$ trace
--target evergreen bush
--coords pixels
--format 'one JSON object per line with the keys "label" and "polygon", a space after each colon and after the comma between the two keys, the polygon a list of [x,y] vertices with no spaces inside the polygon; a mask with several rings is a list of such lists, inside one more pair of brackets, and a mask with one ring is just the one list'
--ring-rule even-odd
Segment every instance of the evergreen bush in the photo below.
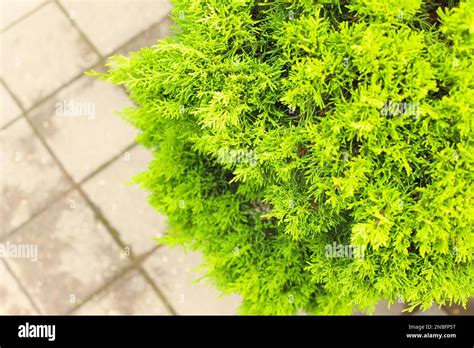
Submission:
{"label": "evergreen bush", "polygon": [[370,313],[380,299],[407,303],[409,310],[453,303],[464,304],[474,293],[473,269],[474,231],[473,65],[474,1],[368,0],[256,0],[174,0],[174,35],[127,57],[113,56],[107,74],[91,74],[126,87],[136,106],[123,111],[124,117],[141,131],[137,141],[155,154],[148,170],[135,179],[150,193],[150,203],[169,218],[170,230],[161,242],[203,252],[208,279],[223,293],[237,293],[243,296],[243,314],[348,314],[359,309]]}

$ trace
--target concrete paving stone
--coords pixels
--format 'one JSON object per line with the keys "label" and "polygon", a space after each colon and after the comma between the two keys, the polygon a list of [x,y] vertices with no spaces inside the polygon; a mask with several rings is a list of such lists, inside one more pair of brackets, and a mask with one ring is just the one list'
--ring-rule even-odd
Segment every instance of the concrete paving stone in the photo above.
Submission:
{"label": "concrete paving stone", "polygon": [[39,307],[40,311],[45,314],[63,314],[67,313],[102,286],[110,281],[125,267],[130,266],[129,259],[115,242],[105,227],[96,217],[83,198],[77,192],[73,192],[57,202],[10,237],[7,242],[14,245],[26,245],[37,246],[37,260],[25,258],[6,258],[7,262]]}
{"label": "concrete paving stone", "polygon": [[237,309],[241,302],[241,297],[237,295],[222,296],[210,285],[202,282],[198,283],[194,281],[203,274],[197,272],[189,273],[201,264],[202,258],[199,253],[193,252],[185,252],[179,248],[161,247],[148,258],[147,258],[144,264],[145,270],[147,270],[157,286],[159,287],[178,314],[183,315],[232,315],[237,314]]}
{"label": "concrete paving stone", "polygon": [[0,211],[1,226],[0,231],[0,238],[5,236],[13,229],[30,219],[32,215],[44,208],[61,194],[65,192],[71,185],[47,150],[36,136],[28,123],[23,119],[21,119],[0,132],[0,184],[1,188]]}
{"label": "concrete paving stone", "polygon": [[21,289],[17,282],[7,269],[4,263],[0,259],[0,315],[28,315],[37,314],[37,312]]}
{"label": "concrete paving stone", "polygon": [[104,170],[93,177],[83,185],[85,191],[93,202],[102,212],[110,223],[119,233],[121,240],[131,247],[132,252],[138,256],[156,247],[153,237],[162,235],[166,229],[166,219],[151,207],[148,203],[148,194],[137,185],[130,183],[131,178],[145,170],[152,158],[152,154],[140,147],[136,147],[124,154]]}
{"label": "concrete paving stone", "polygon": [[1,34],[2,58],[2,75],[6,83],[25,108],[29,108],[80,73],[86,68],[98,61],[98,57],[84,40],[55,3],[49,3],[34,13]]}
{"label": "concrete paving stone", "polygon": [[66,169],[76,182],[81,181],[105,162],[120,154],[126,147],[133,143],[136,133],[133,127],[127,124],[116,112],[131,104],[124,91],[120,88],[85,75],[32,111],[30,117],[35,125]]}
{"label": "concrete paving stone", "polygon": [[165,0],[61,0],[62,3],[70,15],[70,16],[98,49],[102,55],[107,56],[120,46],[153,24],[161,21],[169,13],[170,5],[169,1]]}
{"label": "concrete paving stone", "polygon": [[0,84],[0,106],[1,104],[0,113],[0,127],[2,127],[17,117],[21,114],[21,109],[8,91],[3,84]]}
{"label": "concrete paving stone", "polygon": [[156,44],[158,39],[163,39],[171,35],[170,26],[174,23],[169,17],[165,17],[162,21],[154,24],[143,32],[137,37],[133,41],[128,42],[117,50],[117,54],[123,55],[129,57],[131,52],[135,52],[139,51],[142,47],[150,47]]}
{"label": "concrete paving stone", "polygon": [[37,8],[42,4],[46,2],[46,0],[2,0],[0,3],[0,30],[3,30],[14,22],[21,19],[22,16],[26,15]]}
{"label": "concrete paving stone", "polygon": [[161,315],[170,314],[163,303],[153,289],[140,274],[138,271],[132,271],[120,279],[109,287],[93,297],[90,301],[86,303],[73,314],[86,315]]}

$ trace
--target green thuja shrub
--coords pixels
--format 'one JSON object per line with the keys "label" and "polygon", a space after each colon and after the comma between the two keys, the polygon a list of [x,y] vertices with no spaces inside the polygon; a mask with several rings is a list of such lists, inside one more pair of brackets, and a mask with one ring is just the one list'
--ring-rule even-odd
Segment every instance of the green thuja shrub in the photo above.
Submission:
{"label": "green thuja shrub", "polygon": [[473,89],[474,1],[368,0],[295,0],[174,0],[174,35],[128,57],[114,56],[109,61],[110,69],[106,74],[91,73],[126,88],[137,106],[123,111],[124,117],[141,131],[137,141],[155,154],[148,170],[136,179],[150,193],[150,204],[169,218],[170,232],[160,241],[169,245],[180,245],[203,252],[208,279],[223,293],[237,293],[243,295],[242,314],[349,314],[355,310],[372,311],[379,300],[407,302],[409,310],[453,303],[464,304],[474,293],[473,251],[474,199]]}

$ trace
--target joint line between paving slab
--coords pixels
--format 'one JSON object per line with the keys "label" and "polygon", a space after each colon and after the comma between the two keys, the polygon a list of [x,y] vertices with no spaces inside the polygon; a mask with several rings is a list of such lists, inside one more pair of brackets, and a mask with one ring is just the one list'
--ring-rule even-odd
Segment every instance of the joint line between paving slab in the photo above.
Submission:
{"label": "joint line between paving slab", "polygon": [[128,152],[132,150],[139,145],[137,144],[139,143],[134,142],[133,143],[124,148],[124,150],[120,152],[120,153],[108,160],[104,162],[97,168],[90,173],[78,183],[78,185],[82,185],[88,181],[92,179],[110,166],[110,165],[121,157]]}
{"label": "joint line between paving slab", "polygon": [[27,18],[36,12],[43,7],[52,2],[48,1],[47,1],[43,3],[34,8],[21,16],[8,25],[0,31],[1,34],[5,33],[7,31]]}
{"label": "joint line between paving slab", "polygon": [[18,226],[12,229],[5,235],[1,237],[0,238],[0,243],[4,242],[8,239],[12,237],[19,231],[29,224],[30,223],[37,217],[43,213],[47,210],[53,205],[61,199],[66,197],[76,189],[77,188],[73,186],[55,197],[43,207],[37,211],[32,214],[30,218],[23,222]]}
{"label": "joint line between paving slab", "polygon": [[28,300],[34,309],[38,314],[42,314],[42,312],[28,292],[19,279],[15,274],[11,268],[6,261],[5,259],[3,262],[7,270],[14,279],[22,292]]}
{"label": "joint line between paving slab", "polygon": [[4,79],[0,79],[1,82],[4,86],[8,93],[12,98],[17,105],[24,114],[26,111],[22,103],[16,96],[8,85]]}
{"label": "joint line between paving slab", "polygon": [[66,17],[67,19],[71,24],[77,31],[82,39],[87,43],[94,52],[100,59],[101,61],[104,58],[98,49],[81,29],[74,20],[73,20],[68,12],[58,0],[52,0]]}
{"label": "joint line between paving slab", "polygon": [[138,269],[141,274],[153,289],[155,293],[162,301],[172,315],[177,315],[177,312],[168,300],[160,288],[153,280],[150,276],[142,266],[143,265],[139,265]]}
{"label": "joint line between paving slab", "polygon": [[23,113],[13,119],[9,121],[3,126],[0,129],[1,131],[5,130],[12,125],[23,118],[24,117]]}
{"label": "joint line between paving slab", "polygon": [[0,79],[0,80],[7,92],[11,97],[19,108],[21,112],[20,115],[9,121],[3,126],[2,125],[1,130],[3,130],[7,128],[23,117],[25,116],[26,111],[23,105],[13,92],[4,79]]}

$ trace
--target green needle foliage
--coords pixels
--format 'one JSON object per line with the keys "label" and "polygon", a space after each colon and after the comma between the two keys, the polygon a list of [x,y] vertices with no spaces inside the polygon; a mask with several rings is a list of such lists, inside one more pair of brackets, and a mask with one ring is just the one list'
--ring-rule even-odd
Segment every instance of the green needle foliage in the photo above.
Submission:
{"label": "green needle foliage", "polygon": [[410,310],[454,303],[465,305],[474,292],[474,190],[473,93],[474,1],[370,0],[174,0],[174,35],[127,57],[112,56],[107,74],[91,74],[126,87],[136,106],[123,111],[125,118],[140,130],[138,141],[155,154],[148,170],[136,179],[150,194],[150,204],[169,218],[170,232],[159,242],[181,246],[204,253],[207,278],[224,293],[237,293],[243,295],[242,314],[348,314],[356,310],[371,312],[379,300],[408,303]]}

